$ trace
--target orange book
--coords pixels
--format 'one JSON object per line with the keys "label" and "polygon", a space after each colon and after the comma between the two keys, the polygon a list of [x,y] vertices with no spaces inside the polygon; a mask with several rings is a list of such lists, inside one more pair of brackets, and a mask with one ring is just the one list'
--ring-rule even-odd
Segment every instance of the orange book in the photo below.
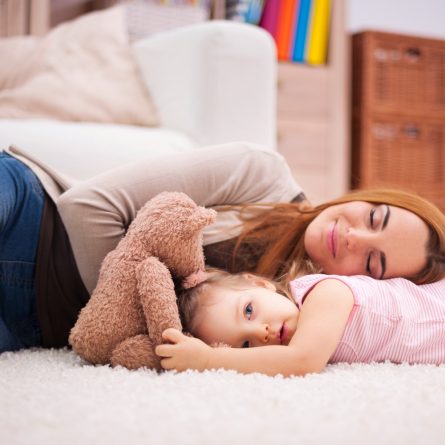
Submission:
{"label": "orange book", "polygon": [[283,60],[291,60],[291,50],[293,37],[292,32],[294,28],[295,14],[296,9],[298,6],[298,0],[280,0],[280,8],[278,16],[278,22],[276,40],[278,59]]}

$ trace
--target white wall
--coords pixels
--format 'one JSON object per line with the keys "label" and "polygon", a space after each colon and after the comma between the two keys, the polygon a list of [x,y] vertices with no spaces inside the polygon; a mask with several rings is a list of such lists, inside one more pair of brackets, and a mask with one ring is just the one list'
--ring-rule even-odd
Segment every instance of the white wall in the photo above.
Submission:
{"label": "white wall", "polygon": [[445,0],[346,0],[348,5],[347,24],[348,30],[352,33],[364,30],[376,30],[429,37],[434,38],[445,39]]}

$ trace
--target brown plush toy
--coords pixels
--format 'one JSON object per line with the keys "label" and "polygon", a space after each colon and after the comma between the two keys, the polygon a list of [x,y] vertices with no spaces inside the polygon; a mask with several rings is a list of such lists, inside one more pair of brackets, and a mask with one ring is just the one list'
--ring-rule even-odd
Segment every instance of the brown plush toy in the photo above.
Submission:
{"label": "brown plush toy", "polygon": [[107,255],[102,264],[98,283],[88,303],[82,310],[68,340],[76,353],[90,363],[119,365],[132,369],[143,367],[161,370],[160,362],[153,349],[162,342],[161,332],[170,327],[181,329],[173,279],[187,279],[189,284],[204,271],[204,260],[202,244],[202,229],[214,221],[217,212],[198,206],[183,193],[164,192],[147,202],[131,224],[126,235],[114,250]]}

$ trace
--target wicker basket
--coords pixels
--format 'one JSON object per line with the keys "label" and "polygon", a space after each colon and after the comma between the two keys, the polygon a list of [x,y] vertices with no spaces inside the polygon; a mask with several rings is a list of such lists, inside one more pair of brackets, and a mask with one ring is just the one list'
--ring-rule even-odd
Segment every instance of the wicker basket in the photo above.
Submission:
{"label": "wicker basket", "polygon": [[393,187],[416,192],[430,199],[445,210],[445,42],[441,41],[374,32],[366,32],[353,36],[353,67],[352,186],[364,188],[375,187]]}
{"label": "wicker basket", "polygon": [[445,117],[445,41],[435,40],[375,32],[364,32],[353,36],[353,67],[355,87],[353,109],[360,109],[367,108],[379,113],[414,114],[433,117]]}
{"label": "wicker basket", "polygon": [[353,173],[354,185],[365,188],[374,187],[393,187],[416,192],[431,199],[445,209],[445,121],[386,115],[381,115],[360,121],[362,131],[354,132],[354,142],[362,147],[360,151],[354,151],[353,164]]}

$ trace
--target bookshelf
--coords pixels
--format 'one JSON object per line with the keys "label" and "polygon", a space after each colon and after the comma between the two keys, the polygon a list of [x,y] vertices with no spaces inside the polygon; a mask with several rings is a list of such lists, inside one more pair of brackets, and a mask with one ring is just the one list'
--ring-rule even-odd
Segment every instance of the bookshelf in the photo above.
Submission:
{"label": "bookshelf", "polygon": [[310,201],[315,204],[334,198],[346,192],[349,188],[350,155],[349,150],[349,104],[350,100],[349,81],[350,54],[348,37],[345,24],[345,0],[332,0],[332,9],[328,64],[324,66],[311,66],[287,62],[278,62],[278,86],[277,133],[278,149],[288,161],[296,179],[305,191]]}
{"label": "bookshelf", "polygon": [[115,0],[0,0],[0,37],[8,37],[20,35],[41,35],[47,32],[51,28],[62,22],[73,19],[83,14],[110,6],[114,4]]}

